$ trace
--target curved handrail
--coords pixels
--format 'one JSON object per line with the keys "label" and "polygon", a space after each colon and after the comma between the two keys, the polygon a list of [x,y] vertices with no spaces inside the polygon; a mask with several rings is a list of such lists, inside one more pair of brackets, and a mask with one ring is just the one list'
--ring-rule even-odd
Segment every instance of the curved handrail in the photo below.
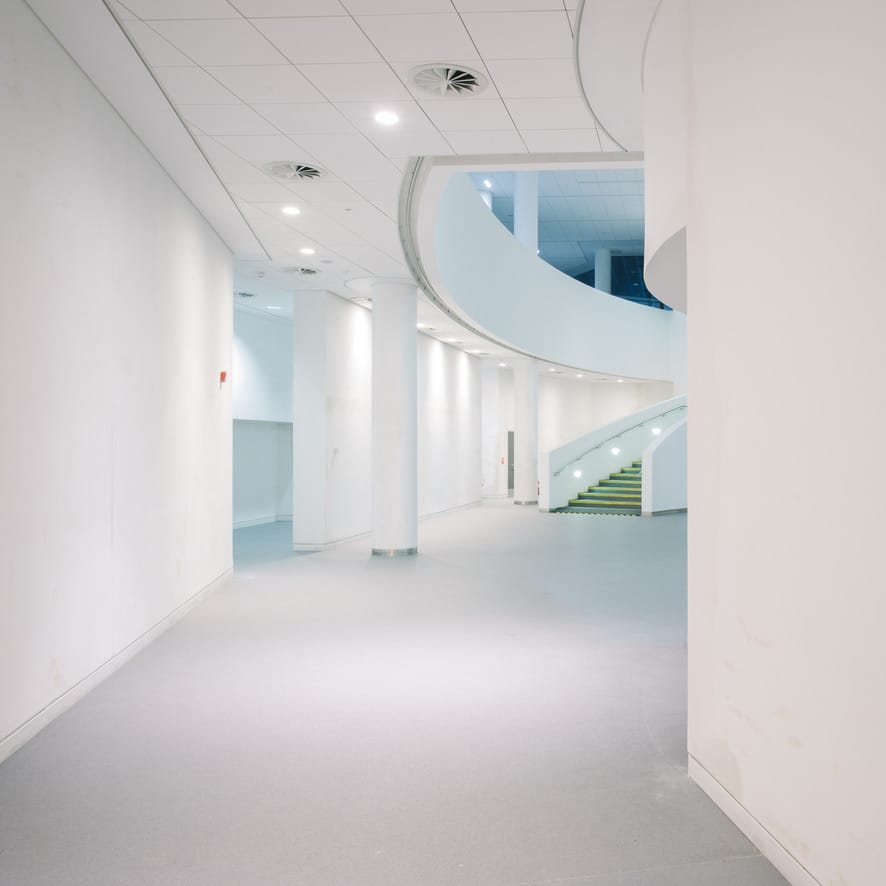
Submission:
{"label": "curved handrail", "polygon": [[553,472],[553,476],[558,477],[563,471],[573,464],[581,460],[591,453],[603,447],[608,443],[621,437],[625,434],[672,413],[675,412],[688,409],[688,404],[681,404],[663,412],[657,414],[620,431],[605,438],[601,441],[565,463],[558,469]]}

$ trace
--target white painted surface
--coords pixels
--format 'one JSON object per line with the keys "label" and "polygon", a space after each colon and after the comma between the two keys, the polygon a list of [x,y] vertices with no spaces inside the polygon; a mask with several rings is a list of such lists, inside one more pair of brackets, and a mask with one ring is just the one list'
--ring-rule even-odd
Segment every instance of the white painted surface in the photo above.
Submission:
{"label": "white painted surface", "polygon": [[371,520],[371,313],[328,292],[299,293],[294,302],[293,345],[293,542],[296,548],[314,549],[370,531]]}
{"label": "white painted surface", "polygon": [[478,502],[481,496],[481,361],[426,335],[417,335],[418,368],[418,513],[423,516]]}
{"label": "white painted surface", "polygon": [[511,399],[511,413],[512,411],[512,397],[506,397],[501,380],[503,374],[510,371],[499,367],[494,363],[484,362],[481,373],[481,434],[482,438],[481,471],[481,489],[484,497],[499,497],[506,496],[508,492],[508,436],[507,432],[511,425],[503,421],[501,415],[506,399]]}
{"label": "white painted surface", "polygon": [[[294,405],[293,444],[293,542],[299,548],[316,549],[371,531],[371,332],[372,312],[327,292],[300,293],[296,299],[293,327]],[[417,340],[418,515],[423,516],[480,500],[480,361],[435,339],[416,333],[414,321],[412,331]]]}
{"label": "white painted surface", "polygon": [[685,313],[687,309],[686,286],[686,229],[688,210],[688,162],[687,131],[689,83],[687,38],[688,20],[688,0],[663,0],[658,7],[648,38],[644,60],[644,163],[646,174],[644,276],[647,287],[664,303]]}
{"label": "white painted surface", "polygon": [[515,360],[514,367],[514,501],[519,504],[537,503],[538,497],[537,481],[538,447],[538,370],[535,361],[527,358]]}
{"label": "white painted surface", "polygon": [[612,293],[611,274],[612,254],[609,248],[601,247],[596,249],[594,260],[594,278],[595,288],[603,292],[608,293]]}
{"label": "white painted surface", "polygon": [[529,251],[530,255],[537,253],[539,238],[538,215],[538,173],[534,170],[518,172],[514,174],[513,216],[513,232],[517,240]]}
{"label": "white painted surface", "polygon": [[[6,296],[0,342],[6,380],[0,399],[4,423],[0,454],[0,497],[4,501],[0,636],[0,737],[8,737],[42,711],[32,728],[45,724],[47,709],[149,632],[231,567],[231,387],[219,383],[219,371],[231,371],[231,264],[227,249],[102,97],[21,2],[5,0],[0,38],[3,126],[0,135],[0,188],[9,211],[0,216],[0,252]],[[4,753],[15,748],[15,736],[4,743]]]}
{"label": "white painted surface", "polygon": [[291,323],[235,306],[231,383],[233,395],[233,418],[241,420],[283,422],[292,422],[292,338]]}
{"label": "white painted surface", "polygon": [[233,523],[235,528],[292,518],[292,427],[290,423],[248,421],[234,420],[233,425]]}
{"label": "white painted surface", "polygon": [[[691,71],[689,265],[692,426],[690,430],[689,643],[689,751],[698,762],[818,883],[869,886],[886,878],[883,742],[886,728],[883,566],[885,475],[878,467],[880,443],[886,436],[883,396],[886,301],[881,297],[883,209],[886,189],[877,154],[886,137],[883,113],[885,5],[878,3],[784,2],[705,0],[690,3]],[[766,476],[780,458],[790,465],[766,490],[765,502],[743,493],[750,479]],[[853,482],[830,482],[823,501],[821,485],[862,464],[863,494]],[[753,257],[753,279],[735,272]],[[860,464],[848,440],[865,441]],[[810,256],[836,256],[840,261],[810,261]]]}
{"label": "white painted surface", "polygon": [[416,289],[414,283],[378,281],[372,287],[372,550],[379,555],[414,553],[417,548],[418,493],[417,488],[418,463]]}
{"label": "white painted surface", "polygon": [[[670,380],[670,312],[628,302],[593,289],[565,275],[532,254],[487,210],[466,174],[452,174],[439,201],[433,248],[427,243],[425,229],[419,225],[423,266],[431,277],[436,291],[454,310],[497,339],[530,355],[566,365],[625,377]],[[431,210],[433,194],[426,207],[423,201],[420,216]]]}
{"label": "white painted surface", "polygon": [[[681,396],[655,404],[602,426],[551,451],[540,453],[538,472],[540,483],[539,506],[543,511],[565,506],[581,490],[636,460],[641,459],[643,452],[653,438],[652,427],[665,429],[686,417],[686,396]],[[575,470],[582,471],[579,479],[574,476]]]}
{"label": "white painted surface", "polygon": [[661,431],[646,448],[642,454],[642,514],[647,515],[668,511],[687,509],[687,420],[685,419]]}
{"label": "white painted surface", "polygon": [[670,369],[670,375],[673,381],[673,395],[686,394],[688,392],[687,337],[687,314],[675,310],[670,313],[669,365]]}

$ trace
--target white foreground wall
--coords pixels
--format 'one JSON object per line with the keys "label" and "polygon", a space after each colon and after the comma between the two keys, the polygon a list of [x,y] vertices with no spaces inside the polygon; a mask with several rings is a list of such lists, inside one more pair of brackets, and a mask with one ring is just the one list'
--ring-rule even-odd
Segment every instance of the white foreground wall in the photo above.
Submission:
{"label": "white foreground wall", "polygon": [[0,263],[5,281],[0,346],[5,382],[0,391],[0,499],[3,503],[0,560],[0,757],[9,753],[126,655],[154,628],[231,567],[231,386],[219,384],[219,371],[230,371],[232,273],[229,252],[127,127],[21,1],[3,0],[0,33],[0,184],[5,210],[0,219]]}
{"label": "white foreground wall", "polygon": [[[886,531],[886,479],[880,454],[886,436],[883,268],[883,214],[886,180],[883,174],[886,3],[696,0],[690,3],[691,88],[689,237],[690,369],[693,415],[689,436],[689,748],[692,773],[795,883],[870,886],[886,882],[886,767],[883,750],[886,737],[886,600],[882,550]],[[776,482],[767,483],[764,497],[746,494],[749,480],[765,477],[782,464]],[[849,468],[861,484],[841,479]]]}
{"label": "white foreground wall", "polygon": [[643,469],[642,496],[642,512],[644,516],[687,509],[688,495],[687,431],[688,423],[685,419],[661,432],[642,452]]}

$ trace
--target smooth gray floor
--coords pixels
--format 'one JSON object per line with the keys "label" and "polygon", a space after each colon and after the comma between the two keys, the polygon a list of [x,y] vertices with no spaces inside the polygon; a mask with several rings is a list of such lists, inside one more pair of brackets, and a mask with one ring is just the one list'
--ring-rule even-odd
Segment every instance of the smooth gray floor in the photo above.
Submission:
{"label": "smooth gray floor", "polygon": [[232,581],[0,767],[0,883],[18,886],[294,886],[774,886],[785,882],[685,775],[685,515],[644,518],[542,514],[501,502],[423,521],[419,557],[394,561],[368,557],[366,540],[320,554],[294,555],[286,550],[286,523],[238,532],[237,569]]}

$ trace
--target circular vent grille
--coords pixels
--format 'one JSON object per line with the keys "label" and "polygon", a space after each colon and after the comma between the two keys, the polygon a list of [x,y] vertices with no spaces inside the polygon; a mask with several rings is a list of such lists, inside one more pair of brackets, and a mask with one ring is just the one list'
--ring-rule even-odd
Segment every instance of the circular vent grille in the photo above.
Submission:
{"label": "circular vent grille", "polygon": [[320,273],[316,268],[292,266],[282,269],[287,273],[303,276],[312,276]]}
{"label": "circular vent grille", "polygon": [[308,181],[316,179],[323,175],[323,171],[315,167],[306,164],[289,161],[273,161],[263,165],[263,170],[276,179],[285,181],[302,180]]}
{"label": "circular vent grille", "polygon": [[482,74],[466,68],[443,64],[421,66],[413,70],[411,75],[414,83],[419,89],[437,96],[454,97],[476,94],[483,90],[487,85],[487,80]]}

